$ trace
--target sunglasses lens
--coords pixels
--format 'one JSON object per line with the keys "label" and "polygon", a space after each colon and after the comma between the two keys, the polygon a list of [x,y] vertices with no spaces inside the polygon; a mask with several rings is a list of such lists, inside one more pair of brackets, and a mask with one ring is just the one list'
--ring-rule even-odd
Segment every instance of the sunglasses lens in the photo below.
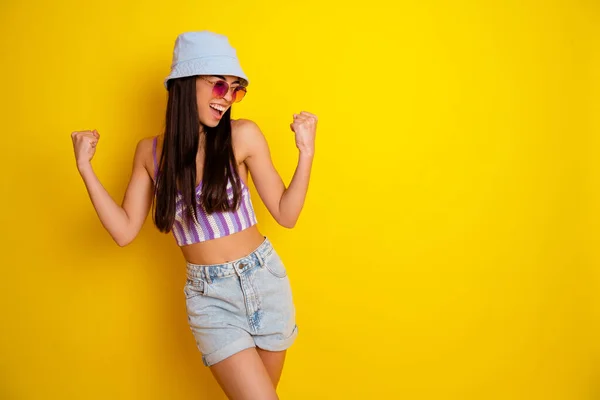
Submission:
{"label": "sunglasses lens", "polygon": [[246,93],[246,89],[241,87],[239,87],[235,89],[233,93],[233,102],[240,102],[244,97]]}
{"label": "sunglasses lens", "polygon": [[228,84],[224,81],[219,81],[217,82],[216,82],[213,88],[213,95],[218,98],[224,98],[227,93],[229,89],[229,88]]}

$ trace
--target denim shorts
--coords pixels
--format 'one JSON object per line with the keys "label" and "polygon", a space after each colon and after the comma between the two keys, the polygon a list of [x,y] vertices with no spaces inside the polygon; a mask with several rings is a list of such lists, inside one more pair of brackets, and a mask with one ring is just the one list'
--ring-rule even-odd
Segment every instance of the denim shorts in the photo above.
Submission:
{"label": "denim shorts", "polygon": [[295,310],[290,284],[285,265],[269,241],[266,237],[263,242],[255,251],[240,259],[223,264],[203,265],[187,263],[187,278],[184,289],[189,325],[205,366],[210,366],[246,348],[256,347],[271,351],[280,351],[289,348],[297,337],[298,329],[295,320]]}

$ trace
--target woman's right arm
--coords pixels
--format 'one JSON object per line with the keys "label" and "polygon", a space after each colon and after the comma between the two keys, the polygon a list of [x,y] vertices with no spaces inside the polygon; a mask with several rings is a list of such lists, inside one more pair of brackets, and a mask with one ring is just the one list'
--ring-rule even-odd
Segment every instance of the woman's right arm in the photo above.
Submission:
{"label": "woman's right arm", "polygon": [[116,243],[120,246],[124,246],[132,242],[141,229],[150,209],[154,189],[152,180],[144,166],[144,158],[151,150],[151,142],[146,138],[137,143],[133,164],[133,167],[129,183],[121,207],[117,204],[103,186],[93,170],[91,163],[99,137],[99,133],[95,131],[80,131],[71,133],[78,170],[85,184],[89,197],[102,224]]}

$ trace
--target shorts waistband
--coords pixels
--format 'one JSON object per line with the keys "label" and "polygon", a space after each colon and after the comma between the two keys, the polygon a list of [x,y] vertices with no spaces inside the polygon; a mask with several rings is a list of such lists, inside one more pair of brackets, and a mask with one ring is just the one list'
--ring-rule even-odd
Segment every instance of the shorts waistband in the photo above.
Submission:
{"label": "shorts waistband", "polygon": [[264,241],[251,253],[241,258],[226,263],[218,264],[204,265],[187,262],[186,267],[187,278],[191,280],[201,280],[210,283],[215,279],[238,275],[257,266],[263,266],[265,258],[271,254],[274,248],[266,236]]}

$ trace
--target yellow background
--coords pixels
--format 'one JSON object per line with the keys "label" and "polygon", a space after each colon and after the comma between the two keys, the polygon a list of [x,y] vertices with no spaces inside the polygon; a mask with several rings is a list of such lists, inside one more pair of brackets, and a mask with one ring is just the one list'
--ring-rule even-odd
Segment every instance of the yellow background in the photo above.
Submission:
{"label": "yellow background", "polygon": [[294,172],[297,151],[289,127],[293,113],[306,109],[320,116],[314,172],[305,209],[294,231],[277,226],[253,191],[261,230],[272,239],[286,261],[297,305],[300,337],[288,354],[279,392],[282,399],[425,399],[588,400],[600,398],[600,260],[598,229],[600,221],[600,151],[599,3],[589,0],[448,1],[434,0],[347,2],[302,1],[156,2],[87,1],[3,1],[0,7],[2,147],[2,252],[0,354],[0,399],[223,399],[219,388],[201,361],[187,324],[183,299],[184,261],[172,238],[156,232],[149,219],[133,245],[119,249],[100,225],[75,167],[70,132],[97,128],[102,136],[93,165],[103,184],[120,204],[128,180],[135,145],[140,138],[161,133],[167,96],[161,82],[168,73],[175,36],[182,31],[208,29],[228,35],[251,81],[247,98],[234,108],[234,117],[252,118],[261,126],[272,148],[274,162],[287,183]]}

